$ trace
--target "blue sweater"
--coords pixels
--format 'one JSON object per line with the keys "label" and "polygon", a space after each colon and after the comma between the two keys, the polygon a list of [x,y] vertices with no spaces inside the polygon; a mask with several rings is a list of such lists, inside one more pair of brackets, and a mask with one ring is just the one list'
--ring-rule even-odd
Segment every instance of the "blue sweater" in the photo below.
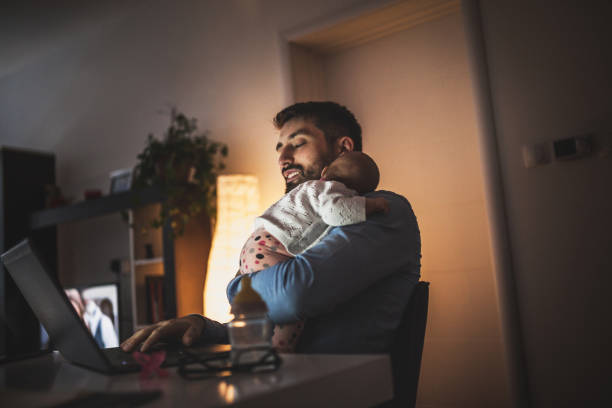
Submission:
{"label": "blue sweater", "polygon": [[[307,319],[304,330],[296,347],[296,352],[309,353],[375,353],[388,351],[395,331],[399,324],[404,309],[420,275],[421,242],[417,221],[410,205],[404,197],[387,191],[377,191],[365,195],[369,197],[385,197],[391,206],[389,214],[373,214],[363,223],[334,228],[317,245],[289,260],[251,275],[253,288],[261,295],[268,307],[271,320],[278,324]],[[219,323],[207,320],[205,339],[221,341],[227,339],[226,328]],[[238,276],[228,284],[227,293],[230,303],[239,289],[242,276]]]}

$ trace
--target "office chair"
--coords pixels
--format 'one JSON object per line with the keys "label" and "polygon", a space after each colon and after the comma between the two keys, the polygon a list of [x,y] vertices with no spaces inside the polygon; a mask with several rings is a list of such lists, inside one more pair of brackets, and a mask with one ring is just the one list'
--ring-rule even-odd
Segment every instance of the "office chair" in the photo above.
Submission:
{"label": "office chair", "polygon": [[393,378],[394,398],[380,407],[414,407],[416,399],[423,347],[427,320],[429,293],[429,282],[417,282],[403,315],[390,351]]}

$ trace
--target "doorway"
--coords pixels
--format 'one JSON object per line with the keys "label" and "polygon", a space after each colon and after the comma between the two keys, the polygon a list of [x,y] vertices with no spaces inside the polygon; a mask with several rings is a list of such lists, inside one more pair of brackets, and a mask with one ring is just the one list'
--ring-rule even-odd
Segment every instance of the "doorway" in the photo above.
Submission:
{"label": "doorway", "polygon": [[422,280],[431,281],[429,317],[424,349],[417,405],[423,407],[470,406],[511,406],[504,363],[498,303],[496,297],[479,148],[477,122],[463,22],[458,1],[415,1],[386,2],[385,6],[337,18],[335,23],[287,36],[290,79],[294,102],[313,100],[332,100],[344,105],[355,114],[363,129],[363,149],[376,160],[381,172],[380,189],[393,191],[406,197],[412,205],[420,226],[422,242]]}

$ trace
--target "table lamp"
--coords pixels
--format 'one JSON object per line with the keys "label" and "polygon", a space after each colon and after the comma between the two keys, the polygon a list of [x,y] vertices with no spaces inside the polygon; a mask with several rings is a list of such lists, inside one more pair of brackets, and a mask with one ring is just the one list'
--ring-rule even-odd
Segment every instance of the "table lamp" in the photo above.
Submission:
{"label": "table lamp", "polygon": [[232,317],[230,313],[230,305],[226,296],[226,286],[235,275],[239,268],[239,255],[245,241],[252,232],[254,218],[258,215],[259,201],[258,181],[255,175],[220,175],[217,180],[217,220],[210,253],[204,291],[204,316],[220,322],[228,322]]}

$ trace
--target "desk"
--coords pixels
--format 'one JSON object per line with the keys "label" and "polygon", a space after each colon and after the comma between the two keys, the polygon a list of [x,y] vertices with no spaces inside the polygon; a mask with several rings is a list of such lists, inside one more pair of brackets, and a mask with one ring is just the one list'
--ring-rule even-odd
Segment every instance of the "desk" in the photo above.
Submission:
{"label": "desk", "polygon": [[47,355],[23,361],[0,365],[0,406],[47,406],[69,400],[79,392],[88,391],[121,392],[160,389],[163,395],[145,406],[150,407],[209,407],[231,405],[244,407],[253,406],[308,406],[372,406],[392,398],[392,381],[389,357],[385,355],[318,355],[282,354],[283,363],[277,371],[270,373],[247,374],[243,373],[224,379],[210,379],[198,381],[187,381],[179,377],[175,368],[169,368],[169,377],[140,381],[138,374],[129,374],[108,376],[84,369],[67,363],[57,351]]}

